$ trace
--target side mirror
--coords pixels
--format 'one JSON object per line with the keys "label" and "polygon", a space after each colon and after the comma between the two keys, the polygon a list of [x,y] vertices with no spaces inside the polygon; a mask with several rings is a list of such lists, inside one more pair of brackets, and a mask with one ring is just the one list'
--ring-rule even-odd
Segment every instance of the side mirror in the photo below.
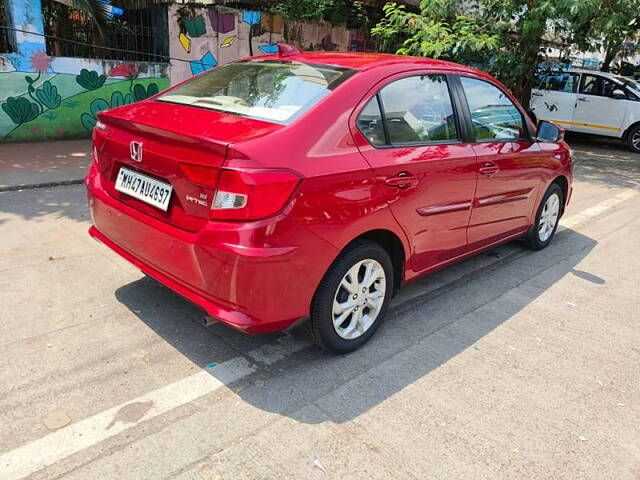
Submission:
{"label": "side mirror", "polygon": [[545,120],[541,120],[538,125],[536,135],[536,139],[541,142],[548,142],[555,143],[560,142],[564,140],[564,129],[553,123]]}
{"label": "side mirror", "polygon": [[615,99],[626,99],[627,97],[625,93],[622,89],[615,89],[612,93],[612,97]]}

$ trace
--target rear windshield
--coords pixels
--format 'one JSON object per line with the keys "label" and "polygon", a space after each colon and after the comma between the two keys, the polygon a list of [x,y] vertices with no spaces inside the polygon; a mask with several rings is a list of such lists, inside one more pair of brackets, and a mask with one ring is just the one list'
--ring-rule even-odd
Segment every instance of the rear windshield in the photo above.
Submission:
{"label": "rear windshield", "polygon": [[171,90],[156,99],[162,101],[183,104],[246,116],[277,123],[288,124],[309,109],[355,72],[354,70],[324,65],[283,61],[252,60],[233,63],[215,69],[208,73]]}

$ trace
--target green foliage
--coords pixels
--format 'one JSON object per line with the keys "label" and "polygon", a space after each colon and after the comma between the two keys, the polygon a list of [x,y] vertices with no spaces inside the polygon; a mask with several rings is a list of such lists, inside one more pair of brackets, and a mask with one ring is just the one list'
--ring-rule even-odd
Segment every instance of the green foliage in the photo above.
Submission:
{"label": "green foliage", "polygon": [[611,69],[611,72],[623,76],[627,76],[632,77],[639,73],[640,68],[631,63],[623,60],[620,64]]}
{"label": "green foliage", "polygon": [[477,0],[478,9],[462,11],[461,2],[451,0],[421,0],[419,13],[408,12],[406,8],[395,3],[389,3],[383,7],[385,16],[371,32],[383,39],[387,48],[394,50],[398,53],[433,57],[481,67],[495,75],[508,86],[524,105],[528,105],[537,67],[542,58],[543,47],[551,33],[565,28],[576,16],[575,9],[580,9],[581,0]]}
{"label": "green foliage", "polygon": [[454,60],[458,61],[488,59],[491,52],[499,46],[499,36],[488,29],[473,19],[464,15],[459,15],[436,0],[422,0],[420,13],[407,12],[405,5],[399,5],[393,2],[387,4],[382,8],[385,16],[372,30],[372,34],[383,38],[387,44],[392,43],[399,44],[396,53],[403,55],[412,55]]}
{"label": "green foliage", "polygon": [[[105,99],[100,98],[94,99],[89,106],[89,112],[84,112],[80,118],[81,123],[85,129],[90,131],[95,127],[97,120],[97,114],[102,111],[112,108],[114,108],[133,103],[136,101],[133,95],[130,92],[124,95],[119,91],[114,91],[111,96],[109,104]],[[157,86],[155,83],[148,86],[155,85],[157,90]]]}
{"label": "green foliage", "polygon": [[53,85],[48,80],[43,83],[42,87],[36,89],[35,94],[39,102],[43,105],[50,109],[56,108],[61,105],[62,98],[58,91],[57,87]]}
{"label": "green foliage", "polygon": [[40,111],[37,104],[23,97],[8,97],[5,103],[2,104],[2,108],[7,114],[13,122],[19,125],[35,119],[39,115]]}
{"label": "green foliage", "polygon": [[625,40],[632,40],[637,39],[640,29],[640,2],[636,0],[609,0],[605,2],[601,0],[583,0],[574,9],[575,16],[567,29],[571,36],[571,40],[580,50],[597,50],[602,49],[605,53],[605,58],[603,64],[603,70],[609,70],[611,65],[618,56],[624,57],[623,47]]}
{"label": "green foliage", "polygon": [[86,69],[82,69],[79,75],[76,76],[76,82],[86,90],[94,90],[99,88],[103,86],[107,78],[107,76],[103,74],[99,75],[96,71],[90,71]]}
{"label": "green foliage", "polygon": [[367,14],[362,0],[276,0],[272,8],[273,13],[281,15],[287,20],[312,22],[319,21],[326,21],[336,25],[343,25],[349,28],[360,28],[367,23]]}

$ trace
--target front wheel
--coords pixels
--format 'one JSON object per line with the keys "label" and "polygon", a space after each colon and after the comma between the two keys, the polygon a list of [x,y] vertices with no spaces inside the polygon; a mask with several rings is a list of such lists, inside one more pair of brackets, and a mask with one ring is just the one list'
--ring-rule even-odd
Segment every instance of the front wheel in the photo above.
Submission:
{"label": "front wheel", "polygon": [[388,254],[379,244],[366,240],[355,243],[346,249],[329,269],[318,288],[312,304],[311,313],[311,329],[315,342],[322,348],[339,354],[354,351],[364,344],[375,332],[381,322],[388,307],[394,284],[392,263]]}
{"label": "front wheel", "polygon": [[558,226],[563,198],[562,190],[559,185],[553,183],[546,191],[538,208],[535,221],[524,240],[532,249],[537,250],[544,248],[551,242]]}
{"label": "front wheel", "polygon": [[628,134],[627,139],[628,147],[633,151],[640,154],[640,125],[637,125],[630,130]]}

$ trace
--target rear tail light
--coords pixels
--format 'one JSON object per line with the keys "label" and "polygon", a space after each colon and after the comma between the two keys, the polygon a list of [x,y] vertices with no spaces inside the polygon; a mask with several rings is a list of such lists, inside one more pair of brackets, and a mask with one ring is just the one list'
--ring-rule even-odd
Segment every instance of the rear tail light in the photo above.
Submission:
{"label": "rear tail light", "polygon": [[200,165],[181,163],[180,166],[188,180],[194,184],[211,188],[215,187],[218,181],[219,175],[219,168],[215,167]]}
{"label": "rear tail light", "polygon": [[220,178],[212,207],[211,218],[225,220],[254,220],[271,216],[283,209],[298,185],[301,179],[298,175],[290,171],[276,170],[234,170],[226,169],[221,171]]}

